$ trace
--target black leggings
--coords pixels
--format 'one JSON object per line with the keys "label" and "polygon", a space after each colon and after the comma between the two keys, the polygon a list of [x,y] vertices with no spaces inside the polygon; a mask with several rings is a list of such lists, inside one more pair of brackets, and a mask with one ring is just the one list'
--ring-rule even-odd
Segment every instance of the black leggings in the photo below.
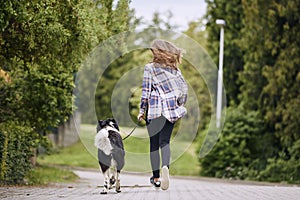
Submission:
{"label": "black leggings", "polygon": [[153,175],[154,178],[159,178],[160,176],[160,159],[159,148],[161,149],[162,165],[163,166],[168,166],[169,168],[170,160],[170,145],[169,145],[172,132],[174,125],[174,123],[169,122],[165,117],[161,116],[161,117],[151,120],[147,126],[148,133],[150,138],[150,158]]}

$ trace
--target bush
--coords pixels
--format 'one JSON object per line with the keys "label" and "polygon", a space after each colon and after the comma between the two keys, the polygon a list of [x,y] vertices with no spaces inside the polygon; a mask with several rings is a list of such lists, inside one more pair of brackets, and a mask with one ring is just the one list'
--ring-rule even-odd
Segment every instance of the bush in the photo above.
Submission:
{"label": "bush", "polygon": [[277,157],[268,159],[268,163],[266,168],[260,172],[259,180],[265,180],[273,182],[277,182],[284,181],[291,183],[300,183],[300,165],[299,158],[300,144],[300,140],[298,140],[289,148],[287,152],[283,151],[279,153]]}
{"label": "bush", "polygon": [[[209,154],[200,159],[201,171],[201,175],[223,178],[245,179],[249,174],[250,167],[253,161],[257,158],[260,164],[261,152],[260,145],[256,145],[263,135],[263,121],[261,120],[256,112],[251,112],[245,113],[244,109],[240,108],[228,108],[227,111],[226,122],[221,135],[217,143]],[[252,171],[251,173],[256,173]]]}
{"label": "bush", "polygon": [[292,144],[289,148],[285,149],[280,148],[278,138],[272,133],[265,132],[265,124],[264,122],[257,112],[251,111],[246,113],[240,106],[239,108],[228,108],[226,120],[222,133],[217,143],[208,155],[200,159],[201,171],[201,175],[206,176],[211,176],[220,178],[243,179],[277,182],[285,181],[291,183],[300,183],[300,164],[299,160],[300,156],[300,140],[298,140]]}
{"label": "bush", "polygon": [[280,158],[278,159],[272,158],[268,160],[268,164],[265,170],[264,170],[260,173],[259,180],[261,180],[273,182],[280,182],[285,181],[291,183],[300,183],[300,167],[299,160],[292,159],[290,160],[285,160]]}
{"label": "bush", "polygon": [[0,184],[17,184],[22,182],[26,174],[31,168],[31,164],[30,160],[36,147],[39,142],[39,135],[33,132],[33,130],[27,126],[23,124],[19,124],[12,122],[0,123],[0,156],[1,160],[0,167]]}

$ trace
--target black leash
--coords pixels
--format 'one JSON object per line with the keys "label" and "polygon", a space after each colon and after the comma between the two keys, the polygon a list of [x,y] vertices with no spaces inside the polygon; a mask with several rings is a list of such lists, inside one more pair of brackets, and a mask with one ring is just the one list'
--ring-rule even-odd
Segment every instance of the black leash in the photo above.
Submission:
{"label": "black leash", "polygon": [[126,137],[121,140],[123,140],[127,139],[135,130],[138,126],[137,124],[133,129]]}
{"label": "black leash", "polygon": [[[129,137],[135,130],[138,126],[137,124],[133,129],[126,137],[122,139],[123,141]],[[146,109],[146,114],[148,111],[148,109]],[[144,120],[147,122],[147,120],[143,119]],[[147,114],[146,115],[147,117]]]}

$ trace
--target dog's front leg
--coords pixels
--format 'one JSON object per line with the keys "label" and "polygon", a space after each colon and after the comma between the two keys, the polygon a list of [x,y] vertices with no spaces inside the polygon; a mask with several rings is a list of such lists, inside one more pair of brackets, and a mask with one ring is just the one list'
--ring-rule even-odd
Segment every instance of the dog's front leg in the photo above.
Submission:
{"label": "dog's front leg", "polygon": [[107,170],[103,173],[104,177],[104,186],[102,191],[101,194],[107,194],[110,188],[110,180],[109,173],[109,169]]}

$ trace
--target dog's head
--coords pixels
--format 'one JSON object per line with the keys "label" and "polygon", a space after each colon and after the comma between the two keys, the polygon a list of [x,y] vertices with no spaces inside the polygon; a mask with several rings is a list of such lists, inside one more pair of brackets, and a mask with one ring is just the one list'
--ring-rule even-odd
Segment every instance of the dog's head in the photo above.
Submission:
{"label": "dog's head", "polygon": [[102,129],[108,126],[109,126],[118,130],[119,132],[119,127],[115,119],[111,118],[109,118],[105,120],[98,120],[97,131],[98,132]]}

